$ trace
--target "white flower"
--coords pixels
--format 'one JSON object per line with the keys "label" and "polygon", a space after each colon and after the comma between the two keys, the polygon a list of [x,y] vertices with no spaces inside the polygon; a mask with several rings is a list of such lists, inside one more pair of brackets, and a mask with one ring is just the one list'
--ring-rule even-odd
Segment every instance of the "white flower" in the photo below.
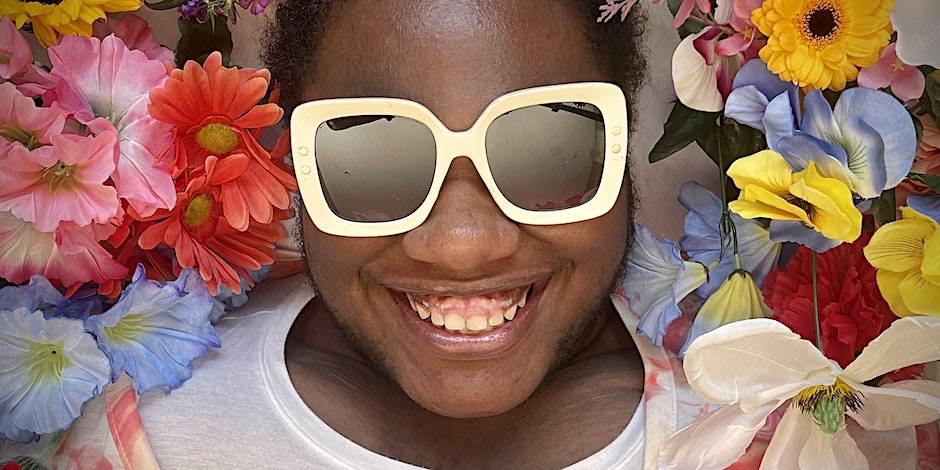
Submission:
{"label": "white flower", "polygon": [[10,440],[27,441],[35,439],[37,434],[51,433],[66,428],[80,415],[84,404],[98,394],[109,380],[110,371],[107,358],[97,347],[94,339],[85,332],[80,320],[65,318],[45,319],[42,312],[19,308],[15,310],[0,310],[0,410],[0,435]]}
{"label": "white flower", "polygon": [[940,38],[940,24],[937,20],[940,15],[940,2],[934,1],[912,0],[896,0],[894,8],[891,12],[891,20],[893,28],[897,31],[897,41],[896,52],[901,61],[910,65],[929,65],[935,68],[940,68],[940,48],[937,47],[937,43]]}
{"label": "white flower", "polygon": [[768,319],[743,320],[726,325],[700,337],[690,345],[685,357],[685,369],[690,385],[708,402],[725,405],[685,427],[669,438],[660,453],[659,468],[725,468],[741,456],[771,412],[792,399],[764,455],[761,468],[802,468],[853,469],[868,468],[867,461],[845,429],[844,417],[849,416],[865,429],[878,431],[899,429],[940,419],[940,384],[927,380],[907,380],[879,387],[862,384],[895,369],[940,359],[940,317],[908,317],[897,320],[877,338],[844,370],[782,324]]}

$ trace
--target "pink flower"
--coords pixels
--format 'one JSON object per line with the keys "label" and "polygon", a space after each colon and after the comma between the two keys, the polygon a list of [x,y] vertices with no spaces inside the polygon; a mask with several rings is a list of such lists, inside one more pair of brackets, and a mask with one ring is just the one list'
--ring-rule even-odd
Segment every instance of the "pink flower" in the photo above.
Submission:
{"label": "pink flower", "polygon": [[673,27],[677,29],[690,17],[692,11],[696,6],[703,13],[711,13],[711,4],[710,0],[682,0],[682,1],[676,13],[674,20]]}
{"label": "pink flower", "polygon": [[99,243],[103,233],[107,233],[108,226],[90,226],[82,227],[70,222],[65,222],[54,232],[40,232],[33,225],[7,212],[0,212],[0,276],[15,284],[27,281],[32,274],[40,274],[65,286],[71,286],[87,282],[95,282],[102,283],[111,280],[124,278],[128,272],[127,268],[114,261],[109,253]]}
{"label": "pink flower", "polygon": [[238,4],[243,8],[249,9],[250,12],[255,15],[258,15],[264,12],[271,0],[238,0]]}
{"label": "pink flower", "polygon": [[175,63],[173,51],[159,44],[154,38],[152,29],[145,20],[136,15],[128,14],[120,18],[102,22],[93,23],[94,36],[100,39],[112,34],[122,40],[128,49],[141,51],[150,59],[165,62]]}
{"label": "pink flower", "polygon": [[43,70],[32,63],[33,59],[31,48],[9,17],[3,16],[0,20],[0,79],[12,81],[22,93],[33,98],[40,95],[55,85],[55,80]]}
{"label": "pink flower", "polygon": [[11,83],[0,83],[0,160],[6,157],[12,148],[17,146],[29,150],[51,143],[51,137],[62,132],[65,121],[65,116],[55,104],[47,108],[37,107],[32,99],[24,95]]}
{"label": "pink flower", "polygon": [[31,151],[23,146],[13,146],[7,156],[0,161],[0,210],[9,210],[16,216],[34,224],[37,230],[44,232],[53,232],[62,222],[71,221],[81,226],[97,223],[106,223],[120,211],[120,205],[115,188],[104,184],[115,169],[117,142],[117,133],[105,132],[98,136],[81,137],[76,135],[60,134],[51,136],[52,145],[43,146]]}
{"label": "pink flower", "polygon": [[70,35],[63,37],[59,43],[49,49],[52,73],[61,79],[55,90],[59,106],[87,126],[91,132],[98,133],[113,128],[119,133],[120,155],[112,178],[119,197],[126,200],[136,212],[145,216],[152,214],[157,210],[171,208],[175,203],[175,190],[168,165],[160,160],[163,155],[171,152],[172,139],[171,126],[155,120],[148,112],[150,90],[162,87],[167,77],[167,70],[161,61],[148,59],[143,52],[129,49],[119,37],[111,36],[101,39]]}
{"label": "pink flower", "polygon": [[862,68],[859,72],[857,81],[859,85],[867,88],[880,89],[890,86],[893,94],[903,101],[921,98],[925,88],[925,78],[918,68],[904,63],[897,56],[895,43],[890,43],[882,52],[879,60],[874,66]]}

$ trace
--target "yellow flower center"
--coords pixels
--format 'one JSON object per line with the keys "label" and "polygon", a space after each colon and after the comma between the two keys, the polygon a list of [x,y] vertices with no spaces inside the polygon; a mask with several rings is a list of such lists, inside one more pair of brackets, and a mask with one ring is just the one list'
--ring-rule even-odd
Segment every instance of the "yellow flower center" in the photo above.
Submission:
{"label": "yellow flower center", "polygon": [[65,187],[67,187],[76,182],[73,177],[78,170],[77,165],[68,165],[58,160],[56,164],[43,170],[41,180],[47,184],[52,192],[56,192]]}
{"label": "yellow flower center", "polygon": [[0,137],[2,137],[9,142],[19,142],[24,145],[27,149],[32,150],[40,146],[36,134],[12,125],[8,125],[0,127]]}
{"label": "yellow flower center", "polygon": [[813,416],[815,422],[824,433],[833,434],[844,426],[844,416],[847,410],[858,411],[862,408],[861,394],[838,377],[834,384],[810,387],[803,390],[793,398],[792,405],[798,407],[804,412]]}
{"label": "yellow flower center", "polygon": [[230,127],[226,125],[218,123],[211,123],[201,128],[196,135],[196,140],[198,144],[206,150],[215,155],[226,155],[235,149],[238,145],[238,134]]}
{"label": "yellow flower center", "polygon": [[71,362],[62,351],[64,345],[64,341],[54,344],[50,343],[28,342],[25,361],[27,365],[27,375],[31,382],[47,383],[60,381],[63,370],[71,365]]}
{"label": "yellow flower center", "polygon": [[821,49],[839,40],[845,31],[846,16],[841,5],[837,2],[829,0],[818,0],[811,2],[807,2],[799,14],[794,17],[795,27],[799,34],[802,43],[817,49]]}
{"label": "yellow flower center", "polygon": [[188,227],[196,227],[202,224],[208,219],[214,204],[213,198],[206,194],[199,194],[190,201],[185,210],[183,220],[184,224]]}
{"label": "yellow flower center", "polygon": [[123,316],[113,327],[103,327],[109,339],[116,342],[129,342],[137,339],[144,333],[150,329],[143,325],[143,315],[137,314]]}
{"label": "yellow flower center", "polygon": [[900,71],[904,70],[906,66],[900,59],[896,59],[895,63],[893,65],[893,71]]}

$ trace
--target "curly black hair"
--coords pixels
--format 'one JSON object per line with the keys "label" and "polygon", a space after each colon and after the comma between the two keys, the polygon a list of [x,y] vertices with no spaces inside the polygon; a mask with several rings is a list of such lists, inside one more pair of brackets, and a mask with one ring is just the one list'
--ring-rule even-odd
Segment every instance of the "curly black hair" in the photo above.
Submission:
{"label": "curly black hair", "polygon": [[[304,90],[305,78],[316,65],[316,45],[323,32],[332,5],[336,4],[338,0],[279,0],[273,21],[269,25],[263,37],[262,59],[281,89],[281,104],[287,117],[301,101]],[[593,52],[600,58],[617,85],[623,89],[630,109],[636,109],[637,92],[645,82],[647,71],[646,52],[642,39],[646,17],[639,7],[633,8],[625,22],[615,18],[606,23],[596,23],[600,7],[606,0],[561,0],[576,3],[583,9],[582,21]],[[635,119],[635,113],[630,113],[631,129]]]}

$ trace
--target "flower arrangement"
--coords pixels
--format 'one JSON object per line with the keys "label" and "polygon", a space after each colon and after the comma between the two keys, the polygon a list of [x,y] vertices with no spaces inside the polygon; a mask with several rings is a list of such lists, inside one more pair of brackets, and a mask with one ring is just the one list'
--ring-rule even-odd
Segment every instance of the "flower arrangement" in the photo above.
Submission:
{"label": "flower arrangement", "polygon": [[[716,409],[671,436],[659,455],[660,468],[724,468],[737,462],[763,434],[773,435],[763,443],[761,468],[869,468],[847,427],[881,431],[931,423],[940,418],[940,383],[921,378],[924,363],[940,360],[940,173],[937,120],[940,110],[940,52],[927,38],[937,32],[938,5],[904,0],[651,0],[652,8],[669,8],[681,40],[671,60],[677,101],[649,158],[654,163],[695,142],[718,165],[720,196],[691,181],[682,187],[678,200],[689,212],[679,241],[660,240],[639,225],[623,288],[640,318],[640,329],[654,344],[668,346],[684,357],[684,370],[691,386]],[[625,18],[637,0],[607,0],[597,21]],[[680,306],[691,301],[700,307],[692,320]]]}
{"label": "flower arrangement", "polygon": [[[170,392],[192,376],[192,361],[221,343],[211,324],[226,310],[245,302],[245,293],[262,278],[277,258],[275,244],[285,238],[295,180],[283,162],[288,148],[285,136],[269,147],[261,144],[262,133],[279,122],[283,114],[267,71],[226,66],[232,46],[226,23],[237,18],[234,1],[168,1],[147,5],[156,9],[178,8],[182,35],[175,52],[158,44],[145,20],[131,14],[102,21],[109,13],[134,11],[143,5],[137,0],[66,0],[59,2],[1,0],[0,9],[0,349],[0,437],[25,443],[68,428],[88,401],[126,373],[139,394],[158,387]],[[21,30],[31,30],[48,53],[49,64],[35,65],[31,48]],[[258,0],[237,3],[257,15],[269,2]]]}

